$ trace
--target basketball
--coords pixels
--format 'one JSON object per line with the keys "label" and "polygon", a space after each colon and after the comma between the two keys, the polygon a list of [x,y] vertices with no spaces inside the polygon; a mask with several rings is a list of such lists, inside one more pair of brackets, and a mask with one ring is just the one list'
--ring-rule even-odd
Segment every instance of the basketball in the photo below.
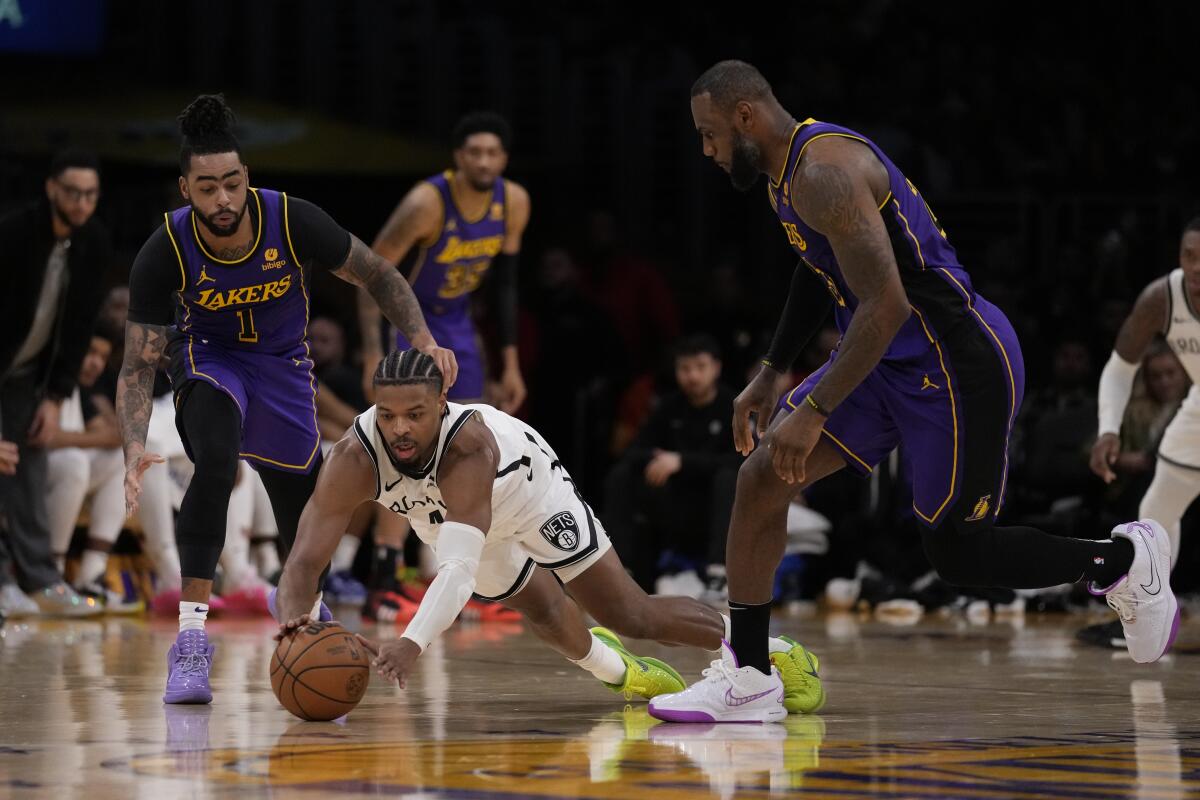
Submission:
{"label": "basketball", "polygon": [[301,719],[311,721],[328,721],[342,716],[353,710],[362,698],[369,680],[369,653],[360,645],[352,634],[336,622],[313,622],[280,641],[271,659],[270,674],[272,688],[279,702],[290,712]]}

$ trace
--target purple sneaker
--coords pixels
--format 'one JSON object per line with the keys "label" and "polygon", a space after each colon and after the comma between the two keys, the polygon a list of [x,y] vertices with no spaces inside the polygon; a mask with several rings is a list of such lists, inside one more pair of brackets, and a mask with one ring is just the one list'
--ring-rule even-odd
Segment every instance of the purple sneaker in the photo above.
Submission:
{"label": "purple sneaker", "polygon": [[163,701],[169,704],[183,704],[210,703],[212,699],[209,676],[215,646],[209,644],[205,630],[187,630],[180,632],[168,653],[168,679]]}
{"label": "purple sneaker", "polygon": [[[276,587],[272,587],[268,594],[267,601],[268,609],[272,617],[278,622],[278,617],[276,605],[276,595],[278,591]],[[319,617],[319,621],[324,622],[333,621],[333,616],[331,611],[322,599],[320,604]]]}

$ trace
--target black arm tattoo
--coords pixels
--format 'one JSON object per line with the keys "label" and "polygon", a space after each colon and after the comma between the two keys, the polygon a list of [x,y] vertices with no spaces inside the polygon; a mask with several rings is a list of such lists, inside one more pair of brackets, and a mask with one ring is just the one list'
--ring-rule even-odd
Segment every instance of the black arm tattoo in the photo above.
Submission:
{"label": "black arm tattoo", "polygon": [[[351,248],[344,263],[332,273],[346,281],[363,288],[378,305],[384,316],[403,333],[408,340],[415,343],[418,337],[429,336],[418,301],[408,283],[391,264],[373,252],[358,238],[352,236]],[[359,300],[360,322],[371,323],[364,319],[363,299]]]}
{"label": "black arm tattoo", "polygon": [[143,455],[152,409],[152,396],[154,376],[166,345],[166,327],[162,326],[127,322],[124,360],[120,372],[117,386],[116,411],[127,465]]}
{"label": "black arm tattoo", "polygon": [[860,175],[853,177],[848,168],[832,161],[819,161],[806,166],[793,188],[793,197],[798,200],[797,209],[803,219],[829,239],[845,280],[858,303],[833,364],[812,392],[813,398],[822,408],[830,411],[843,401],[874,368],[911,312],[899,275],[894,253],[881,216],[874,212],[875,202],[866,180]]}

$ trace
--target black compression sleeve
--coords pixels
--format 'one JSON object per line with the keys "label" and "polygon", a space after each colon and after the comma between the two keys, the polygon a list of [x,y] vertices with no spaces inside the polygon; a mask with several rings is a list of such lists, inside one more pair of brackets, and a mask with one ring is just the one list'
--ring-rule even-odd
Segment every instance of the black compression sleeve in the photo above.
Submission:
{"label": "black compression sleeve", "polygon": [[296,257],[306,266],[331,270],[339,268],[345,261],[351,245],[351,235],[322,209],[306,200],[288,196],[288,225]]}
{"label": "black compression sleeve", "polygon": [[765,360],[767,365],[779,371],[788,371],[800,352],[816,332],[826,317],[832,299],[815,274],[801,262],[795,268],[788,296]]}
{"label": "black compression sleeve", "polygon": [[517,340],[517,310],[518,254],[499,253],[493,260],[491,267],[493,274],[490,280],[498,328],[502,346],[515,345]]}
{"label": "black compression sleeve", "polygon": [[164,226],[160,226],[148,239],[134,260],[129,279],[130,304],[128,314],[129,321],[151,325],[171,325],[174,318],[174,304],[173,295],[180,287],[183,279],[178,258]]}

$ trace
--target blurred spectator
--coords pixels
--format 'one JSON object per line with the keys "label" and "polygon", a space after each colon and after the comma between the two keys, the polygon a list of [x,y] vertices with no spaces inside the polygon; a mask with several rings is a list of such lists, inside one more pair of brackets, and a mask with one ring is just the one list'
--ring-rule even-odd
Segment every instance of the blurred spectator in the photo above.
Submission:
{"label": "blurred spectator", "polygon": [[1096,488],[1087,464],[1090,447],[1095,437],[1097,409],[1090,351],[1080,338],[1064,337],[1054,349],[1051,384],[1028,393],[1016,424],[1011,469],[1009,513],[1022,516],[1030,524],[1061,535],[1081,535],[1086,538],[1094,504],[1084,502]]}
{"label": "blurred spectator", "polygon": [[684,337],[675,347],[675,373],[678,389],[662,398],[633,443],[610,474],[606,484],[606,521],[617,551],[643,588],[653,589],[658,572],[673,576],[659,588],[665,593],[686,593],[698,597],[704,586],[694,569],[706,567],[715,591],[723,588],[725,543],[741,456],[732,448],[731,424],[734,392],[719,382],[721,371],[720,351],[710,335]]}
{"label": "blurred spectator", "polygon": [[[606,384],[623,373],[624,348],[607,316],[584,292],[580,269],[568,250],[552,245],[541,257],[538,285],[528,306],[536,323],[531,352],[534,365],[529,375],[529,413],[546,439],[555,443],[556,451],[577,481],[583,484],[590,478],[589,460],[603,456],[607,448],[610,409],[595,401],[607,389]],[[575,427],[579,408],[588,408],[586,428]]]}
{"label": "blurred spectator", "polygon": [[656,264],[642,256],[626,249],[621,242],[616,220],[611,212],[600,210],[591,213],[587,220],[585,245],[580,258],[586,267],[592,292],[611,320],[623,344],[629,360],[628,369],[634,375],[653,371],[657,357],[679,334],[679,313],[673,293]]}
{"label": "blurred spectator", "polygon": [[103,371],[112,351],[112,331],[100,330],[93,335],[79,372],[78,385],[62,406],[59,429],[49,440],[47,502],[51,546],[61,572],[65,568],[66,556],[77,521],[86,499],[90,497],[87,541],[73,583],[75,589],[82,595],[94,598],[107,612],[118,612],[141,609],[141,603],[126,603],[123,594],[108,590],[104,580],[108,557],[126,519],[124,496],[124,463],[115,410],[110,400],[94,392],[95,382]]}
{"label": "blurred spectator", "polygon": [[309,323],[310,352],[318,384],[317,407],[323,453],[327,451],[351,426],[355,417],[369,406],[362,390],[362,372],[346,363],[346,340],[344,328],[337,320],[326,316],[317,316]]}
{"label": "blurred spectator", "polygon": [[37,610],[9,580],[10,557],[21,589],[29,593],[42,613],[76,616],[98,614],[96,602],[82,598],[63,582],[52,555],[46,505],[47,473],[46,447],[58,429],[62,403],[72,393],[102,297],[102,280],[112,256],[105,228],[93,217],[101,191],[98,163],[92,155],[68,152],[56,156],[45,181],[45,197],[0,217],[0,252],[4,253],[6,271],[5,288],[0,297],[0,434],[18,445],[19,463],[14,476],[0,476],[0,506],[7,520],[6,534],[0,544],[0,610],[30,613]]}

